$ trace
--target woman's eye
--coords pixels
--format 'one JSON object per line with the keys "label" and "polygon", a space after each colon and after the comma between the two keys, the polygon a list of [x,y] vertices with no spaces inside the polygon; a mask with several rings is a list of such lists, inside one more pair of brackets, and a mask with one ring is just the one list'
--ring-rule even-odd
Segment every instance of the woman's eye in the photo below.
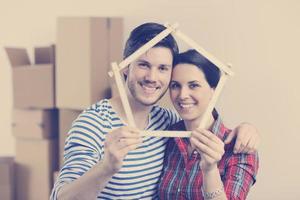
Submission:
{"label": "woman's eye", "polygon": [[201,86],[198,84],[191,84],[188,86],[192,89],[199,87]]}
{"label": "woman's eye", "polygon": [[179,84],[175,83],[171,83],[169,87],[171,89],[175,89],[179,88]]}

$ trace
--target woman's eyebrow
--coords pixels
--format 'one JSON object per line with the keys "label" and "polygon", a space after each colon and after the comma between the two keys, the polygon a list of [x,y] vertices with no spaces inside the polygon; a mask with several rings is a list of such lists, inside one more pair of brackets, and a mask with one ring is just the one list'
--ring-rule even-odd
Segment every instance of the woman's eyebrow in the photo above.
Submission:
{"label": "woman's eyebrow", "polygon": [[191,80],[193,81],[189,81],[188,83],[201,83],[197,80]]}

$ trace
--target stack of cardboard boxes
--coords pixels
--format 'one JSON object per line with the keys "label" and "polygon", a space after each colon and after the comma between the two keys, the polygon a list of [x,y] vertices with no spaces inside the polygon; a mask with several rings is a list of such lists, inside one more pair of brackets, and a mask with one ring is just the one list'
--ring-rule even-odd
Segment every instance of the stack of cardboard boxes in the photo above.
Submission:
{"label": "stack of cardboard boxes", "polygon": [[57,21],[57,49],[56,90],[57,107],[59,108],[59,122],[60,126],[59,130],[60,150],[60,168],[63,161],[63,154],[65,138],[68,131],[70,129],[71,123],[78,115],[84,109],[95,103],[101,99],[110,97],[112,92],[112,83],[114,82],[109,79],[107,74],[110,69],[110,63],[114,61],[122,61],[123,31],[123,19],[115,17],[114,18],[96,17],[60,17]]}
{"label": "stack of cardboard boxes", "polygon": [[12,157],[0,157],[0,199],[3,200],[14,200],[15,190],[14,192],[15,187],[14,186],[15,179],[14,172],[15,174],[14,165],[14,158]]}
{"label": "stack of cardboard boxes", "polygon": [[15,159],[16,167],[15,181],[16,193],[16,199],[23,200],[45,199],[49,198],[50,193],[53,182],[52,177],[53,171],[57,170],[58,166],[57,156],[58,136],[58,112],[55,108],[55,47],[53,45],[48,47],[35,48],[35,64],[31,64],[26,49],[14,48],[6,48],[7,53],[12,67],[13,89],[14,104],[12,131],[16,141],[16,155]]}
{"label": "stack of cardboard boxes", "polygon": [[57,170],[62,166],[63,160],[64,143],[72,123],[84,109],[103,98],[109,98],[111,94],[112,82],[107,75],[111,61],[122,61],[123,33],[123,20],[119,18],[91,17],[60,17],[57,21],[57,44],[49,47],[35,48],[35,64],[31,64],[26,49],[14,48],[5,48],[12,67],[14,105],[12,130],[16,140],[16,199],[21,200],[48,200],[54,182],[53,177],[57,176]]}

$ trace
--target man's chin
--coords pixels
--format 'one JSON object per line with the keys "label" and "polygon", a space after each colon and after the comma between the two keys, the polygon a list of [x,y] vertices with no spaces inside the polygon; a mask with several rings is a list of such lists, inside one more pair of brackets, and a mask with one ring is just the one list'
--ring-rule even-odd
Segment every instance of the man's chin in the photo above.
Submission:
{"label": "man's chin", "polygon": [[156,104],[161,98],[162,97],[158,97],[154,98],[155,97],[151,98],[147,98],[143,97],[144,98],[140,98],[139,101],[142,105],[147,106],[152,106]]}

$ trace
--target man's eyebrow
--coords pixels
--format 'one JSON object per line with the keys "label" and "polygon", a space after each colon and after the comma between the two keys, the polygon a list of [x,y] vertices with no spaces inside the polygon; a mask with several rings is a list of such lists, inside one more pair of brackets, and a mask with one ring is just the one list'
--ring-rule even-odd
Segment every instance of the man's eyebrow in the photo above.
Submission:
{"label": "man's eyebrow", "polygon": [[136,62],[138,62],[149,63],[149,62],[143,59],[137,59]]}
{"label": "man's eyebrow", "polygon": [[172,68],[172,64],[160,64],[160,66],[167,67],[168,67]]}

